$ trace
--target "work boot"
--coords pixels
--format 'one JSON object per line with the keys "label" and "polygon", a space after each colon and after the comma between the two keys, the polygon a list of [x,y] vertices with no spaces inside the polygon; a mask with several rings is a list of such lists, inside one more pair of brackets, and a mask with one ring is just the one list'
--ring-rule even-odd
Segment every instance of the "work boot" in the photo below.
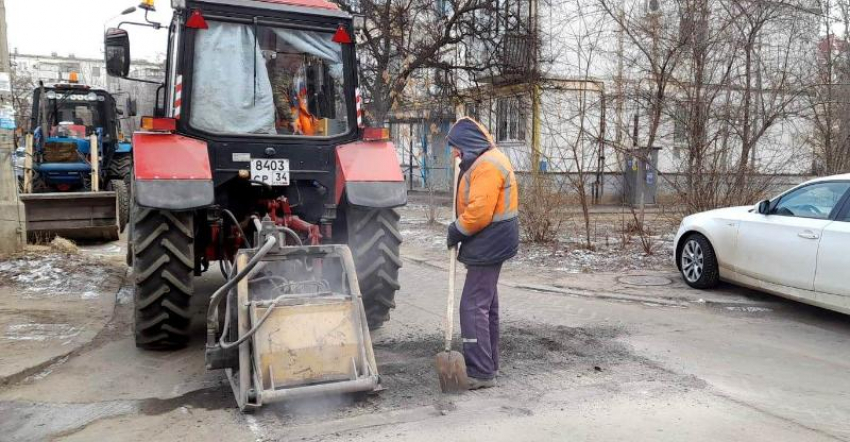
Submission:
{"label": "work boot", "polygon": [[495,387],[496,385],[495,379],[481,379],[472,377],[468,377],[469,383],[468,390],[473,390],[489,388]]}

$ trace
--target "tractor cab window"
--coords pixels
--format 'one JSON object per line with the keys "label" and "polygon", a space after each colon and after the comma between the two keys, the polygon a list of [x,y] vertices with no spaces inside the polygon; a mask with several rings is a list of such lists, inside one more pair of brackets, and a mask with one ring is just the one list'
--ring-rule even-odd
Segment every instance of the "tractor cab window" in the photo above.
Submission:
{"label": "tractor cab window", "polygon": [[95,94],[58,93],[52,92],[47,92],[46,113],[50,136],[60,136],[81,138],[97,133],[97,129],[104,127],[103,116],[103,98]]}
{"label": "tractor cab window", "polygon": [[349,104],[344,90],[345,82],[342,46],[333,41],[333,32],[320,32],[209,21],[209,29],[197,31],[195,39],[190,116],[189,121],[193,128],[216,134],[312,136],[332,136],[346,133],[349,129]]}

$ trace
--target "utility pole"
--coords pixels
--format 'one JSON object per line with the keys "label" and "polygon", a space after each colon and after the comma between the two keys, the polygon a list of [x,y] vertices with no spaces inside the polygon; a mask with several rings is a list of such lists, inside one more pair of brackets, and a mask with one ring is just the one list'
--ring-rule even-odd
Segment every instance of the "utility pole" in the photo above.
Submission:
{"label": "utility pole", "polygon": [[614,142],[617,149],[623,149],[623,135],[625,132],[623,115],[624,111],[624,86],[623,82],[624,68],[624,38],[625,15],[623,6],[620,4],[618,12],[620,26],[618,26],[617,39],[617,64],[615,80],[616,107],[615,114],[615,121],[616,129]]}
{"label": "utility pole", "polygon": [[7,254],[21,251],[25,243],[24,216],[23,207],[18,198],[17,178],[13,169],[13,163],[15,150],[14,133],[14,109],[12,105],[11,82],[11,67],[8,50],[7,31],[4,0],[0,0],[0,254]]}
{"label": "utility pole", "polygon": [[540,84],[539,59],[540,55],[539,44],[538,14],[539,0],[530,0],[530,5],[529,9],[530,17],[530,30],[532,42],[531,47],[531,56],[532,60],[531,65],[532,95],[532,120],[531,159],[532,175],[535,185],[538,184],[541,154],[540,141]]}

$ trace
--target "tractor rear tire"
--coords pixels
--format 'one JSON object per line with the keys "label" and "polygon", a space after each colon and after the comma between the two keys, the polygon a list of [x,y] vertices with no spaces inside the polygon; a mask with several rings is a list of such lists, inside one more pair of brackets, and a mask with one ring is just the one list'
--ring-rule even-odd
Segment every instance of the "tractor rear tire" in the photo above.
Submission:
{"label": "tractor rear tire", "polygon": [[400,286],[398,280],[399,270],[402,266],[399,250],[402,240],[398,227],[399,214],[394,209],[381,209],[346,206],[345,213],[347,242],[353,255],[367,319],[370,329],[377,329],[390,319],[390,310],[395,308],[395,295]]}
{"label": "tractor rear tire", "polygon": [[116,191],[118,224],[120,233],[124,231],[127,225],[129,219],[130,205],[130,200],[129,189],[126,182],[122,179],[112,179],[107,185],[107,190]]}
{"label": "tractor rear tire", "polygon": [[192,212],[173,212],[142,208],[134,204],[130,246],[133,257],[135,320],[135,341],[138,348],[164,350],[184,347],[189,341],[190,314],[189,305],[193,291],[194,249],[194,220]]}

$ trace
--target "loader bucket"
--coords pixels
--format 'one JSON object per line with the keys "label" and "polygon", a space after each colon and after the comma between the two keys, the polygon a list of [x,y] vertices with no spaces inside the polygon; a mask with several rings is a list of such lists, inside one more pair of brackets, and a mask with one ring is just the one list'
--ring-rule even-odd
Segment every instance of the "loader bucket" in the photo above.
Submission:
{"label": "loader bucket", "polygon": [[21,194],[20,198],[25,207],[26,225],[28,236],[31,241],[48,238],[56,235],[75,240],[118,240],[116,193],[110,190],[102,192],[66,192]]}
{"label": "loader bucket", "polygon": [[[269,403],[294,400],[304,397],[375,391],[380,389],[379,378],[352,257],[346,245],[284,247],[264,257],[256,272],[239,283],[235,291],[236,301],[230,305],[237,309],[235,317],[240,338],[255,329],[249,340],[240,346],[238,370],[228,373],[238,404],[243,411]],[[251,251],[237,255],[237,270],[246,265]]]}

